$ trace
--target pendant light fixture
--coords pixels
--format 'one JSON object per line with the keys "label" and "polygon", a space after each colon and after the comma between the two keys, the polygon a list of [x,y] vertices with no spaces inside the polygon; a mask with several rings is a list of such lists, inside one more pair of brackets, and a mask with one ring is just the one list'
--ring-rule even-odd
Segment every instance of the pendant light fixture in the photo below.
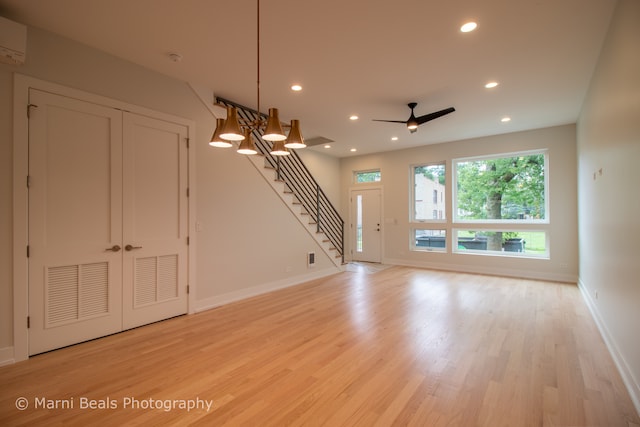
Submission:
{"label": "pendant light fixture", "polygon": [[288,137],[284,145],[286,148],[297,149],[306,147],[303,137],[300,131],[300,127],[299,120],[293,119],[291,122],[291,129],[289,133]]}
{"label": "pendant light fixture", "polygon": [[291,154],[288,149],[302,148],[306,147],[301,133],[299,120],[291,120],[289,137],[284,133],[277,108],[269,108],[266,121],[260,112],[260,0],[257,0],[257,117],[251,121],[239,121],[237,108],[233,106],[226,106],[227,114],[226,119],[217,119],[216,128],[209,144],[215,147],[228,147],[232,145],[229,141],[241,141],[237,152],[243,154],[257,154],[256,146],[251,139],[251,131],[256,130],[262,131],[262,139],[273,143],[270,155],[283,156]]}
{"label": "pendant light fixture", "polygon": [[225,119],[217,118],[216,121],[216,128],[211,138],[209,145],[214,147],[227,148],[232,146],[232,143],[221,138],[220,133],[225,123]]}
{"label": "pendant light fixture", "polygon": [[246,155],[253,155],[258,153],[254,143],[251,136],[251,129],[245,128],[243,139],[240,144],[237,150],[238,153]]}

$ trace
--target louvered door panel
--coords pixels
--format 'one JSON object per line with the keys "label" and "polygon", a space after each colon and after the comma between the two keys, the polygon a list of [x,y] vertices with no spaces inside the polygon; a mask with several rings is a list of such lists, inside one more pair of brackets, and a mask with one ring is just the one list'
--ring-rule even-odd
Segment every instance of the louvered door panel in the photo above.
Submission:
{"label": "louvered door panel", "polygon": [[47,279],[45,287],[45,311],[46,315],[45,324],[47,328],[104,315],[109,315],[109,291],[108,262],[80,265],[48,267]]}
{"label": "louvered door panel", "polygon": [[177,298],[179,294],[178,269],[178,255],[168,255],[166,256],[140,258],[135,261],[134,307],[139,308],[145,305],[166,301]]}
{"label": "louvered door panel", "polygon": [[157,281],[157,257],[147,257],[135,260],[134,299],[134,307],[138,308],[147,304],[153,303],[157,301],[157,289],[156,285]]}
{"label": "louvered door panel", "polygon": [[179,285],[178,262],[178,254],[169,255],[158,257],[158,301],[165,301],[179,297]]}
{"label": "louvered door panel", "polygon": [[45,311],[47,315],[45,321],[46,327],[54,326],[74,321],[78,319],[78,293],[79,278],[78,265],[71,266],[53,267],[48,269],[47,281],[45,289],[46,294],[45,299],[46,304]]}

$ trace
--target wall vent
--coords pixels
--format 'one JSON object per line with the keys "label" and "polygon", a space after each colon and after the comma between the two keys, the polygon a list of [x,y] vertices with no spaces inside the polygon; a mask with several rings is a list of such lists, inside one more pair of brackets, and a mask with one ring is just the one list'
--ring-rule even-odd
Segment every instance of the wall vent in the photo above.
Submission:
{"label": "wall vent", "polygon": [[308,268],[314,267],[315,265],[315,252],[309,252],[307,258],[307,262]]}

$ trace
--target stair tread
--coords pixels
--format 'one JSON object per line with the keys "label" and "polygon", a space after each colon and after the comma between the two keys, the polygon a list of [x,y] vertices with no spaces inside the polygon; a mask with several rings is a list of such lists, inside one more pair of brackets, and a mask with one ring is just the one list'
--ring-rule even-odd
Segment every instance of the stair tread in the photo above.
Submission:
{"label": "stair tread", "polygon": [[[279,174],[275,173],[273,180],[269,179],[270,182],[276,183],[283,183],[283,187],[277,187],[273,184],[273,188],[282,195],[292,194],[292,199],[286,199],[282,196],[282,200],[289,204],[290,208],[293,214],[306,216],[308,219],[308,225],[313,226],[315,230],[316,235],[323,234],[323,236],[316,236],[317,241],[322,243],[325,253],[330,256],[332,252],[336,260],[342,259],[344,265],[344,254],[334,245],[330,239],[326,238],[326,233],[321,230],[317,230],[318,222],[314,220],[312,214],[296,194],[295,190],[285,179],[278,177]],[[262,153],[257,153],[263,160],[263,168],[277,172],[277,167],[266,161],[266,155]],[[301,206],[300,211],[292,209],[295,206]],[[315,231],[308,227],[308,231],[310,232]],[[267,172],[263,171],[264,176],[267,177]],[[339,263],[339,261],[334,261],[334,263]],[[314,207],[311,211],[315,211]]]}

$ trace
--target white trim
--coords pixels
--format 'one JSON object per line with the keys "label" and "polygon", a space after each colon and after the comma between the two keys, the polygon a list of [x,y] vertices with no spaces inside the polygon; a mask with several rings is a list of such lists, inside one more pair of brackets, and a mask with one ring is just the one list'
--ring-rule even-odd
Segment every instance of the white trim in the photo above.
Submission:
{"label": "white trim", "polygon": [[28,306],[28,264],[26,254],[26,248],[28,240],[28,196],[26,182],[28,171],[28,123],[27,112],[29,87],[33,79],[15,73],[14,80],[13,130],[14,135],[13,148],[13,333],[14,361],[20,361],[28,359],[28,330],[27,326]]}
{"label": "white trim", "polygon": [[7,347],[3,348],[0,348],[0,366],[10,365],[11,364],[15,363],[14,354],[14,347]]}
{"label": "white trim", "polygon": [[27,326],[28,306],[28,267],[26,253],[28,241],[28,196],[26,184],[28,169],[28,127],[27,108],[29,101],[29,89],[32,88],[97,104],[132,112],[137,114],[187,126],[192,147],[189,151],[189,183],[190,187],[189,210],[189,232],[190,236],[189,255],[189,279],[190,293],[188,297],[188,312],[192,313],[195,309],[196,281],[195,272],[195,209],[196,205],[195,190],[196,175],[195,170],[195,122],[191,120],[75,89],[16,73],[14,77],[13,128],[13,287],[13,340],[13,357],[16,362],[28,359],[28,330]]}
{"label": "white trim", "polygon": [[196,312],[200,312],[212,309],[223,305],[242,300],[274,291],[294,286],[300,285],[308,281],[325,277],[338,273],[342,270],[331,267],[325,269],[302,275],[259,285],[239,290],[200,300],[197,303]]}
{"label": "white trim", "polygon": [[633,377],[633,373],[625,359],[618,349],[614,338],[609,331],[598,310],[596,305],[581,278],[578,281],[578,286],[604,341],[620,374],[638,414],[640,414],[640,383]]}
{"label": "white trim", "polygon": [[[385,250],[384,239],[386,224],[384,213],[384,190],[383,186],[376,182],[377,183],[365,183],[368,184],[376,184],[364,187],[350,186],[349,191],[349,221],[346,228],[347,228],[349,235],[348,239],[349,245],[349,256],[348,260],[351,261],[354,259],[354,252],[357,245],[356,242],[356,229],[354,226],[356,222],[354,217],[356,213],[353,208],[353,194],[356,193],[371,190],[379,190],[380,194],[380,237],[379,241],[380,249],[380,262],[383,263]],[[345,262],[347,261],[346,254],[346,248],[344,248],[345,252]]]}
{"label": "white trim", "polygon": [[[462,264],[444,263],[416,261],[401,259],[383,259],[383,264],[399,265],[404,266],[457,272],[477,274],[528,279],[568,283],[577,283],[577,276],[572,274],[552,273],[541,270],[525,270],[521,268],[511,268],[483,266]],[[433,251],[432,253],[439,253],[445,256],[445,253]],[[471,254],[465,254],[469,256],[474,256]]]}

